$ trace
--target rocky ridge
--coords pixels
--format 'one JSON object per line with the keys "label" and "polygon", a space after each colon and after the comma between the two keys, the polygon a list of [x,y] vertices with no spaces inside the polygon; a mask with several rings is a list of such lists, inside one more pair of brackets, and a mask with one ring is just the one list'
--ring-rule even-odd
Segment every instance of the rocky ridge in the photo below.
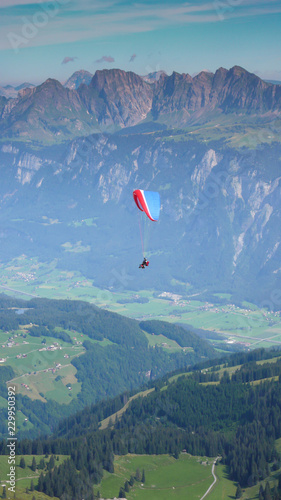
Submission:
{"label": "rocky ridge", "polygon": [[161,73],[154,82],[148,81],[132,72],[127,72],[117,69],[96,71],[89,84],[90,75],[79,75],[78,82],[73,75],[73,80],[64,86],[55,80],[49,79],[38,87],[21,91],[16,99],[0,98],[0,130],[3,137],[26,138],[40,142],[56,142],[92,133],[105,131],[112,132],[145,123],[158,124],[164,127],[183,127],[215,121],[219,122],[222,116],[226,120],[250,121],[253,116],[263,120],[274,120],[281,113],[281,86],[265,82],[255,75],[248,72],[242,68],[236,66],[228,70],[220,67],[214,74],[204,70],[193,78],[189,75],[175,73],[168,75]]}

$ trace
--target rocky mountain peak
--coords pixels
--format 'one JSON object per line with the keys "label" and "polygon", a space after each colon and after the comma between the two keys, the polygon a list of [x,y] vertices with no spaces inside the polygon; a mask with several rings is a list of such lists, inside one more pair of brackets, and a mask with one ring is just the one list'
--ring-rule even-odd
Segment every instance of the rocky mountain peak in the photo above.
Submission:
{"label": "rocky mountain peak", "polygon": [[[152,106],[153,91],[150,84],[146,83],[140,76],[132,72],[128,72],[118,69],[105,70],[97,71],[96,72],[89,86],[89,93],[83,89],[83,95],[88,101],[91,110],[94,110],[99,122],[103,126],[119,126],[124,127],[134,125],[145,119]],[[95,99],[96,92],[99,92],[99,100]]]}
{"label": "rocky mountain peak", "polygon": [[97,70],[94,75],[91,81],[90,86],[95,88],[100,91],[108,88],[113,90],[117,90],[120,85],[125,86],[140,85],[146,85],[142,78],[138,75],[132,72],[127,72],[123,70],[119,69],[106,69],[102,70]]}
{"label": "rocky mountain peak", "polygon": [[48,78],[47,80],[37,87],[36,86],[37,90],[40,90],[48,88],[52,88],[58,90],[64,89],[63,85],[57,80],[52,78]]}
{"label": "rocky mountain peak", "polygon": [[89,85],[93,77],[93,74],[87,71],[83,70],[79,70],[79,71],[74,72],[70,78],[64,83],[64,87],[67,88],[74,90],[79,88],[78,87],[82,84]]}

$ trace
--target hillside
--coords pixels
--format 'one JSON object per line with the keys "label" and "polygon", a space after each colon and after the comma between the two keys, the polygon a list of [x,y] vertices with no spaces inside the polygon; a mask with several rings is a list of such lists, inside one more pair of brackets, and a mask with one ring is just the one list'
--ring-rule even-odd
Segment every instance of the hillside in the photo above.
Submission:
{"label": "hillside", "polygon": [[[162,346],[150,346],[144,331],[146,324],[106,311],[81,301],[60,301],[40,299],[33,299],[28,302],[0,296],[0,328],[2,364],[0,374],[3,371],[1,396],[5,399],[5,380],[16,385],[19,401],[19,409],[22,415],[19,421],[19,436],[49,433],[63,416],[71,414],[80,408],[103,399],[112,397],[126,390],[131,391],[150,380],[158,378],[169,371],[193,364],[203,359],[214,357],[215,350],[205,341],[184,329],[164,322],[158,325],[154,336],[161,335]],[[3,418],[1,425],[1,433],[5,435],[5,408],[0,409]],[[173,350],[169,345],[169,341],[173,341]]]}
{"label": "hillside", "polygon": [[[275,491],[275,498],[279,500],[280,454],[275,445],[275,440],[281,438],[280,351],[257,350],[249,354],[231,356],[228,360],[215,360],[224,365],[226,372],[215,386],[212,382],[221,366],[209,363],[209,369],[191,371],[175,378],[167,377],[153,385],[154,390],[143,393],[133,399],[127,408],[117,420],[113,413],[124,405],[126,394],[110,401],[100,403],[63,421],[54,436],[46,440],[24,441],[19,443],[18,454],[28,454],[32,448],[34,455],[47,452],[62,455],[70,455],[71,459],[53,470],[46,471],[39,479],[38,490],[63,498],[64,487],[75,487],[76,499],[80,498],[77,488],[82,487],[77,470],[83,471],[82,477],[89,494],[93,494],[90,484],[94,484],[94,494],[103,486],[103,475],[107,482],[115,467],[119,469],[118,460],[114,460],[114,456],[125,457],[127,463],[131,462],[133,456],[140,458],[133,463],[149,463],[147,456],[163,455],[162,462],[167,461],[167,455],[173,456],[175,461],[179,460],[179,468],[174,468],[173,477],[180,468],[185,453],[203,457],[220,457],[220,463],[224,465],[228,480],[239,484],[244,489],[258,485],[256,489],[270,481],[271,492]],[[248,373],[248,381],[260,378],[260,384],[250,385],[226,373],[229,366],[235,374]],[[99,431],[97,422],[102,418],[112,415],[107,428]],[[131,478],[121,475],[118,488],[115,474],[115,489],[127,487],[123,484]],[[254,368],[260,366],[264,370],[263,375],[253,375]],[[277,380],[269,380],[272,369],[277,375]],[[133,481],[126,491],[130,492],[134,485]],[[71,473],[76,481],[68,481]],[[66,478],[58,483],[58,476]],[[234,370],[236,361],[240,362]]]}

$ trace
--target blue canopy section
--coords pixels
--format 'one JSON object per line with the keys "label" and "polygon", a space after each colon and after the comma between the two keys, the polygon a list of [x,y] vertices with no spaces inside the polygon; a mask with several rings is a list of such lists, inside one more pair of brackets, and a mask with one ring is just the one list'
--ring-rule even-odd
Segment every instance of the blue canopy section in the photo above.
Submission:
{"label": "blue canopy section", "polygon": [[154,221],[158,221],[159,217],[161,204],[160,203],[160,196],[158,192],[147,191],[143,191],[143,196],[144,196],[148,211],[150,215],[150,218]]}

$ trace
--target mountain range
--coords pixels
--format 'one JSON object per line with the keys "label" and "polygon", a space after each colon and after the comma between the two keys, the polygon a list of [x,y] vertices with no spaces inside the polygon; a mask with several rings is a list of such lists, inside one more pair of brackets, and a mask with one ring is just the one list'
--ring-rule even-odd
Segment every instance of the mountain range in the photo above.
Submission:
{"label": "mountain range", "polygon": [[[193,287],[189,293],[222,291],[231,294],[234,300],[249,300],[271,309],[279,310],[281,241],[280,132],[281,87],[264,81],[236,65],[230,70],[220,68],[213,74],[204,70],[193,78],[187,74],[158,75],[151,84],[136,74],[116,69],[97,71],[88,85],[83,83],[73,90],[52,79],[37,87],[21,90],[17,99],[0,98],[2,144],[0,154],[1,181],[0,192],[0,221],[1,259],[3,263],[23,253],[46,262],[56,261],[58,266],[70,270],[78,270],[100,287],[112,287],[168,289],[186,293],[186,286]],[[138,213],[131,194],[136,187],[161,192],[161,213],[159,223],[152,225],[147,251],[151,258],[149,273],[140,274],[137,268],[142,251],[138,223]]]}
{"label": "mountain range", "polygon": [[64,86],[56,80],[50,79],[37,87],[25,88],[20,91],[16,99],[0,98],[0,129],[2,138],[52,143],[98,132],[113,132],[143,123],[159,124],[164,127],[183,127],[223,121],[249,122],[254,117],[260,121],[268,121],[279,116],[281,108],[281,87],[264,81],[240,67],[235,66],[229,70],[220,67],[214,74],[204,70],[193,78],[187,74],[180,74],[173,72],[170,76],[163,73],[153,78],[147,79],[132,72],[127,72],[117,69],[96,71],[91,80],[91,73],[79,72],[69,79]]}

